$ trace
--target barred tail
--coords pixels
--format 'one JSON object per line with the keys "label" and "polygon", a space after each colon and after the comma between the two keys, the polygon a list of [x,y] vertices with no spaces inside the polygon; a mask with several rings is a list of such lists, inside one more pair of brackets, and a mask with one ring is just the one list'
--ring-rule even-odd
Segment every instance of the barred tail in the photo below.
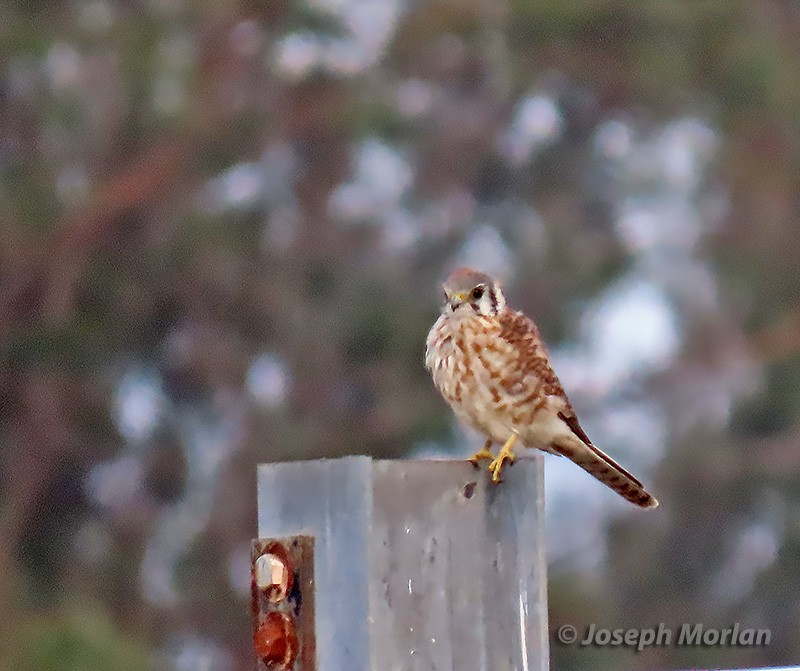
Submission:
{"label": "barred tail", "polygon": [[590,443],[586,443],[575,436],[573,440],[563,441],[557,445],[553,445],[553,449],[560,454],[567,457],[591,475],[629,501],[643,508],[654,508],[659,505],[657,500],[646,491],[642,483],[607,455]]}

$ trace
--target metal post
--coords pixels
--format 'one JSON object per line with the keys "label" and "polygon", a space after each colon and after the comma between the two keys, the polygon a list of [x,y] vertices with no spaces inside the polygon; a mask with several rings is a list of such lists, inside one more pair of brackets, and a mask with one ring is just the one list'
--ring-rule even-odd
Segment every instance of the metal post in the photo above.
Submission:
{"label": "metal post", "polygon": [[320,671],[542,671],[548,668],[546,569],[543,548],[543,469],[541,455],[520,459],[503,472],[504,483],[492,486],[487,473],[464,461],[380,461],[365,457],[260,465],[258,475],[259,536],[263,538],[304,534],[314,537],[314,603],[316,623],[316,668]]}

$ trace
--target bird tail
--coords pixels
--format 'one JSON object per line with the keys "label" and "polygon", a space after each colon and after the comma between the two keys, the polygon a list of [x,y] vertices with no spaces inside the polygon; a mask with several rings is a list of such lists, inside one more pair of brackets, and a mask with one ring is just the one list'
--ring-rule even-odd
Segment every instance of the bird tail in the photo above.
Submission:
{"label": "bird tail", "polygon": [[659,505],[657,500],[645,490],[644,485],[630,473],[618,464],[610,457],[590,443],[586,443],[575,436],[573,440],[564,441],[557,445],[553,445],[553,449],[558,453],[570,459],[591,475],[629,501],[643,508],[654,508]]}

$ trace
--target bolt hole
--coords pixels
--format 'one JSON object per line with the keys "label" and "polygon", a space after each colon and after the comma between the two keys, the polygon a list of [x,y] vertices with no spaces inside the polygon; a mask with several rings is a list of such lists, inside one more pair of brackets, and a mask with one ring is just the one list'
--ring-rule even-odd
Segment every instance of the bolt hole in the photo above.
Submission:
{"label": "bolt hole", "polygon": [[272,611],[259,626],[254,635],[254,646],[256,653],[270,671],[286,671],[291,668],[297,655],[298,641],[296,630],[292,621],[287,615]]}
{"label": "bolt hole", "polygon": [[260,556],[256,559],[254,572],[257,586],[266,592],[270,602],[278,603],[284,600],[291,589],[293,582],[293,572],[288,553],[284,547],[277,543],[271,543]]}

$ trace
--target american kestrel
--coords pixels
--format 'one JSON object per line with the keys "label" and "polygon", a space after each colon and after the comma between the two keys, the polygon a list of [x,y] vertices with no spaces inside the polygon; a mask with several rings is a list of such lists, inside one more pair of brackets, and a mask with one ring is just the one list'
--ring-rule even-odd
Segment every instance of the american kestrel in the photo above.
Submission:
{"label": "american kestrel", "polygon": [[[659,504],[637,479],[594,445],[583,430],[568,398],[550,364],[547,351],[534,322],[522,313],[509,308],[498,282],[487,274],[470,268],[461,268],[452,273],[444,283],[445,301],[441,314],[429,333],[426,343],[425,366],[431,372],[435,385],[457,416],[486,437],[485,446],[470,459],[477,465],[483,459],[491,460],[489,467],[493,482],[499,483],[504,462],[514,463],[514,444],[565,456],[630,502],[645,508],[654,508]],[[496,457],[489,451],[494,442],[503,446]]]}

